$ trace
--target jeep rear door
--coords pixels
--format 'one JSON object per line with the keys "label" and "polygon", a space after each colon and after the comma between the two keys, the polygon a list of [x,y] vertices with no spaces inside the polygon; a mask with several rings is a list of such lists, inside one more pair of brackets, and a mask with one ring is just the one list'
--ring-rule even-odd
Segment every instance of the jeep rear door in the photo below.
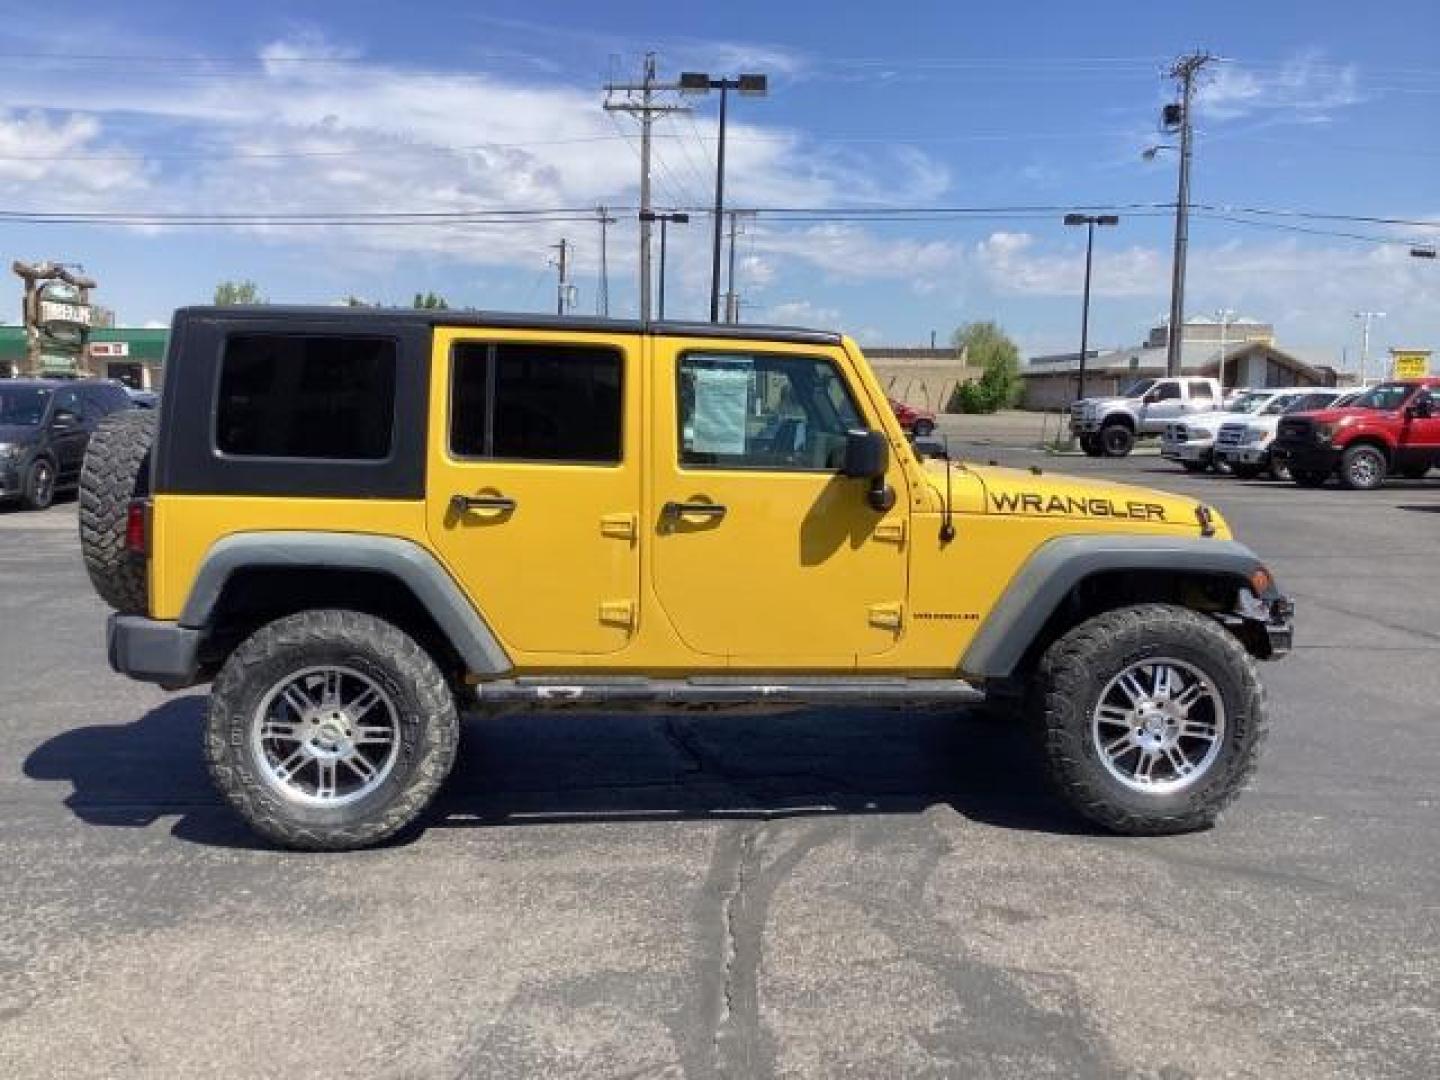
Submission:
{"label": "jeep rear door", "polygon": [[908,495],[903,472],[892,460],[888,479],[898,496],[894,509],[877,512],[866,500],[868,482],[839,475],[847,429],[881,427],[876,411],[886,403],[866,398],[841,347],[789,343],[655,337],[652,367],[655,379],[650,420],[653,478],[645,526],[654,549],[649,569],[660,605],[678,637],[692,650],[733,666],[759,670],[810,666],[828,671],[894,648],[902,633],[907,581]]}
{"label": "jeep rear door", "polygon": [[433,357],[426,511],[431,542],[500,640],[514,654],[609,654],[628,645],[639,616],[639,563],[641,339],[634,335],[581,332],[436,328]]}

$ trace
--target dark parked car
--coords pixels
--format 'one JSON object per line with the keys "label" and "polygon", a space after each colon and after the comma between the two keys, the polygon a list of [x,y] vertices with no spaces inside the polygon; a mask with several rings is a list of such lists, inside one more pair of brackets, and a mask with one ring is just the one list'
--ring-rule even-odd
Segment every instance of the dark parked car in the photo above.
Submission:
{"label": "dark parked car", "polygon": [[105,415],[134,407],[122,384],[96,380],[14,379],[0,381],[0,500],[19,500],[26,509],[48,508],[57,492],[78,487],[86,446],[96,426]]}

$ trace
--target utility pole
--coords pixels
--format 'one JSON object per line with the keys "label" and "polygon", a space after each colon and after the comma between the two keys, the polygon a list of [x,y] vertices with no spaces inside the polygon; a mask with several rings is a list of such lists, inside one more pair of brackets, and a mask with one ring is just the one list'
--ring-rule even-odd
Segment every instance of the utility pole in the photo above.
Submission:
{"label": "utility pole", "polygon": [[1232,324],[1236,315],[1236,311],[1221,308],[1216,310],[1216,317],[1220,327],[1218,378],[1221,394],[1221,404],[1223,405],[1226,381],[1225,376],[1225,370],[1228,326]]}
{"label": "utility pole", "polygon": [[1368,365],[1371,325],[1373,320],[1386,317],[1386,313],[1377,311],[1356,311],[1353,316],[1362,321],[1362,348],[1360,364],[1360,384],[1363,388],[1366,384],[1366,374]]}
{"label": "utility pole", "polygon": [[[651,211],[651,130],[656,116],[690,111],[688,106],[656,103],[656,92],[676,90],[676,85],[656,83],[656,59],[654,51],[646,53],[641,83],[607,83],[604,88],[607,94],[603,107],[607,111],[628,113],[639,118],[641,129],[640,225],[639,232],[639,303],[641,320],[648,322],[651,314],[651,222],[644,216]],[[611,100],[618,92],[626,96],[622,101]]]}
{"label": "utility pole", "polygon": [[1180,133],[1180,158],[1176,208],[1169,325],[1166,366],[1167,376],[1174,377],[1180,373],[1181,349],[1184,325],[1184,298],[1188,241],[1190,174],[1192,155],[1192,111],[1196,79],[1203,67],[1216,58],[1209,52],[1187,54],[1176,60],[1168,74],[1179,83],[1180,103],[1165,106],[1162,115],[1165,125],[1172,130],[1178,125]]}
{"label": "utility pole", "polygon": [[567,239],[563,238],[555,245],[551,245],[552,249],[558,250],[558,256],[554,263],[557,269],[557,314],[563,316],[567,313],[567,306],[571,299],[572,286],[569,284],[568,277],[570,246]]}
{"label": "utility pole", "polygon": [[729,324],[738,323],[738,296],[736,290],[735,265],[736,261],[736,242],[738,222],[740,211],[733,210],[728,212],[730,221],[728,244],[728,286],[725,296],[725,322]]}
{"label": "utility pole", "polygon": [[608,215],[607,208],[600,205],[597,209],[597,220],[600,226],[600,266],[596,302],[596,314],[602,316],[609,316],[608,271],[608,226],[617,222],[616,218]]}
{"label": "utility pole", "polygon": [[656,213],[654,211],[641,214],[641,220],[647,224],[656,221],[660,223],[660,250],[658,284],[658,318],[663,321],[666,316],[666,271],[667,249],[667,227],[669,223],[684,224],[689,223],[689,214],[684,212]]}

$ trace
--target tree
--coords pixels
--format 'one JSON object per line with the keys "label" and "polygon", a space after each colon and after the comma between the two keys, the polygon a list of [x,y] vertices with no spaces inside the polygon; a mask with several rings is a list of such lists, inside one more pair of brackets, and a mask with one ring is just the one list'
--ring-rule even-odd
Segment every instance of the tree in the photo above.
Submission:
{"label": "tree", "polygon": [[263,304],[267,302],[259,293],[258,287],[253,281],[246,280],[242,281],[224,281],[215,286],[214,303],[222,306]]}
{"label": "tree", "polygon": [[1015,344],[993,320],[963,324],[952,334],[952,344],[965,358],[968,366],[982,368],[980,379],[957,385],[947,406],[947,412],[988,413],[1014,406],[1020,398],[1022,387],[1019,371],[1019,351]]}
{"label": "tree", "polygon": [[427,310],[449,310],[449,305],[445,299],[432,291],[424,294],[417,292],[414,297],[413,308]]}

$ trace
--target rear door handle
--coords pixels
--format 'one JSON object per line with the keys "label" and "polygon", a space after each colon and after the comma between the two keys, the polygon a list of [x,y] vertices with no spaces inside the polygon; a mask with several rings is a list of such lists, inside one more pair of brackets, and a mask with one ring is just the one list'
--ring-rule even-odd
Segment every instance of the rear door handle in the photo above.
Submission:
{"label": "rear door handle", "polygon": [[670,518],[674,518],[690,515],[699,515],[720,518],[726,514],[728,508],[721,504],[705,502],[685,502],[671,501],[664,504],[662,511],[663,515]]}
{"label": "rear door handle", "polygon": [[484,511],[513,512],[518,505],[515,499],[503,496],[471,496],[456,494],[450,500],[451,511],[458,514],[476,511]]}

